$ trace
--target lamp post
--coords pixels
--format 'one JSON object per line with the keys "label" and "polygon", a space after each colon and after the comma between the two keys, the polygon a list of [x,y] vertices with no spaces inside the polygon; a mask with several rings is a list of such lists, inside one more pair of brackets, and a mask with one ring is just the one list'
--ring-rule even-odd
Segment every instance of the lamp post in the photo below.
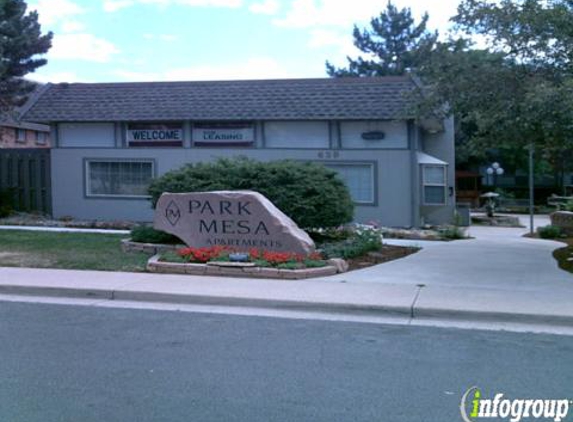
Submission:
{"label": "lamp post", "polygon": [[493,162],[490,167],[488,167],[486,171],[489,176],[493,176],[493,184],[494,190],[497,186],[497,176],[500,176],[504,174],[504,170],[500,165],[498,162]]}
{"label": "lamp post", "polygon": [[529,175],[529,203],[530,225],[530,234],[533,235],[534,233],[534,153],[535,149],[533,143],[530,143],[528,147]]}

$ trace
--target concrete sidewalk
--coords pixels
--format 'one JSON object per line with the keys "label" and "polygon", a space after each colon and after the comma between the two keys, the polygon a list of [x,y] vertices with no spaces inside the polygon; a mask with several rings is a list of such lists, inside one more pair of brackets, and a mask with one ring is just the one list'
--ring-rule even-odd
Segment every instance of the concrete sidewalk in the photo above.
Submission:
{"label": "concrete sidewalk", "polygon": [[523,291],[511,291],[496,289],[443,286],[422,286],[399,284],[362,282],[358,281],[348,282],[323,279],[290,281],[150,274],[16,268],[0,268],[0,294],[94,299],[98,301],[132,301],[221,306],[247,307],[265,309],[334,313],[352,315],[464,321],[550,325],[573,328],[573,290],[537,292]]}

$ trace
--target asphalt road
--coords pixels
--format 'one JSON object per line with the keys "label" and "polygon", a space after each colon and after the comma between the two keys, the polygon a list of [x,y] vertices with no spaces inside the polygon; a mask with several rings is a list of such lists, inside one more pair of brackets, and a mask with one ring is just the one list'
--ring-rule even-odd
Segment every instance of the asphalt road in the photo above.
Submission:
{"label": "asphalt road", "polygon": [[[120,422],[225,421],[261,422],[288,421],[443,422],[460,421],[459,404],[463,392],[473,385],[479,386],[486,397],[501,392],[512,398],[573,398],[573,337],[464,330],[219,315],[0,302],[0,422]],[[573,421],[573,408],[568,419]]]}

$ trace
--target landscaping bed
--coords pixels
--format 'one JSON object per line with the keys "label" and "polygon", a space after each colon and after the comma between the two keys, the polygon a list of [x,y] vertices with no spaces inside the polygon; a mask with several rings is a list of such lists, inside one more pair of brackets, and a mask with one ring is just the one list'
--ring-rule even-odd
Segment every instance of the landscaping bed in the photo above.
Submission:
{"label": "landscaping bed", "polygon": [[397,246],[384,244],[378,251],[370,252],[363,256],[354,258],[347,260],[350,271],[364,268],[375,265],[406,257],[419,251],[422,248],[414,247]]}
{"label": "landscaping bed", "polygon": [[[133,249],[126,248],[124,236],[116,234],[82,233],[67,233],[15,230],[1,230],[0,235],[0,266],[112,271],[146,272],[149,258],[157,253],[157,248],[165,250],[173,250],[176,245],[146,245],[135,243],[130,245]],[[347,267],[339,261],[333,261],[331,256],[324,257],[322,267],[336,268],[330,272],[359,269],[400,258],[416,252],[418,248],[403,247],[377,244],[374,237],[367,231],[359,243],[346,240],[330,242],[331,252],[345,254],[344,260],[348,263]],[[301,264],[284,262],[280,269],[280,279],[288,271],[296,271],[292,278],[302,278]],[[326,274],[318,267],[309,268],[314,276],[322,276]],[[259,275],[270,274],[273,268],[260,267]],[[321,265],[316,262],[310,265]],[[217,271],[212,268],[209,272]]]}
{"label": "landscaping bed", "polygon": [[569,238],[565,239],[559,239],[568,245],[562,248],[557,249],[553,252],[553,256],[556,260],[560,268],[573,274],[573,238]]}
{"label": "landscaping bed", "polygon": [[325,262],[323,266],[318,267],[284,268],[269,266],[260,266],[253,262],[210,261],[205,263],[177,262],[171,262],[162,260],[162,256],[159,254],[150,258],[147,268],[150,272],[214,276],[223,276],[253,278],[303,279],[315,277],[330,276],[339,272],[340,268],[349,268],[346,265],[334,262]]}

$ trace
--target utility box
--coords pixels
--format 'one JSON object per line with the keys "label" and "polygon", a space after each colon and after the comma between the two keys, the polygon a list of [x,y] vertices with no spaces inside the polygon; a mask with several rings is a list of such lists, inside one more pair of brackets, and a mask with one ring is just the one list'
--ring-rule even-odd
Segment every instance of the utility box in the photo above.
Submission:
{"label": "utility box", "polygon": [[456,206],[456,211],[458,216],[456,220],[456,223],[460,224],[462,226],[466,227],[470,226],[471,222],[471,214],[470,216],[471,203],[465,202],[461,202],[463,203],[457,203]]}

